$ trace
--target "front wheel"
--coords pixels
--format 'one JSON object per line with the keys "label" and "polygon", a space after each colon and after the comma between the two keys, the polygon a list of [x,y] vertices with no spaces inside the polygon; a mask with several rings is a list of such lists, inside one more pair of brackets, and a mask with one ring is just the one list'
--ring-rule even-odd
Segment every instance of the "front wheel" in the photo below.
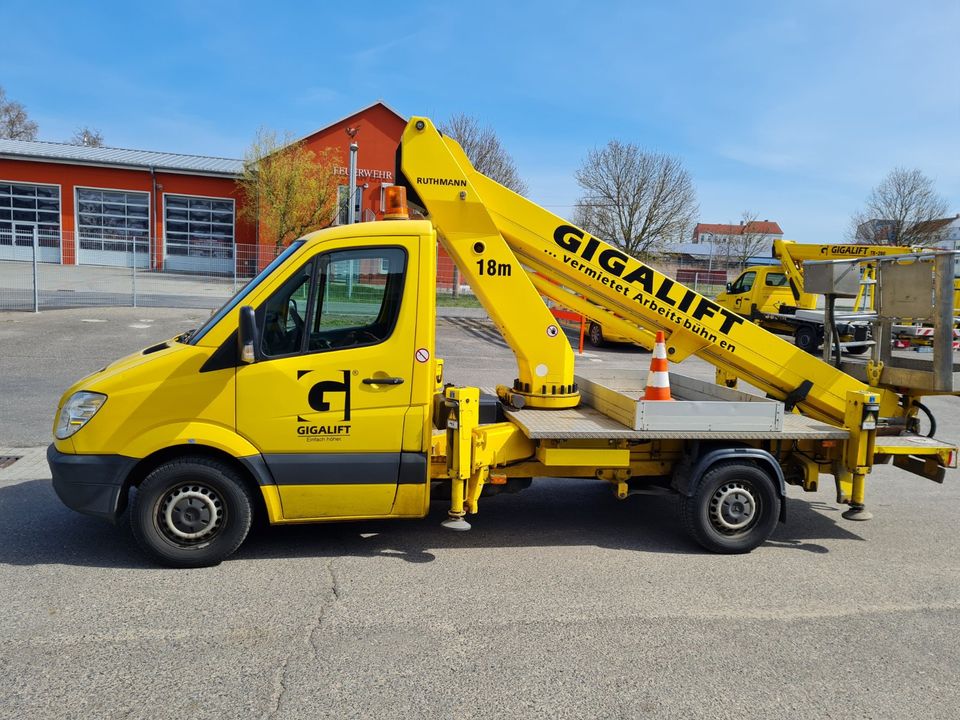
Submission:
{"label": "front wheel", "polygon": [[186,458],[166,462],[154,469],[141,483],[131,504],[130,517],[132,533],[142,549],[162,564],[173,567],[190,568],[217,565],[236,550],[247,536],[252,522],[253,505],[249,490],[233,469],[223,463],[207,458]]}
{"label": "front wheel", "polygon": [[781,500],[770,476],[753,463],[741,462],[718,462],[704,474],[692,497],[681,496],[681,517],[684,527],[702,547],[713,552],[730,554],[748,552],[766,541],[772,533],[779,517]]}

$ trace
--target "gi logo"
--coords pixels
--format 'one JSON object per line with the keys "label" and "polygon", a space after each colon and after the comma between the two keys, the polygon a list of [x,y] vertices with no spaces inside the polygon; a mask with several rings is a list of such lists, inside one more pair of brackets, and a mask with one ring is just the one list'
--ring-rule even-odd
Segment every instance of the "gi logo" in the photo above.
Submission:
{"label": "gi logo", "polygon": [[[330,412],[332,395],[343,395],[342,424],[332,425],[315,425],[299,415],[297,419],[300,424],[297,429],[297,435],[306,436],[311,440],[330,439],[339,439],[350,434],[351,404],[350,370],[341,370],[343,380],[324,380],[314,383],[308,392],[307,401],[310,407],[318,413]],[[296,373],[299,380],[314,371],[308,370],[301,370]]]}

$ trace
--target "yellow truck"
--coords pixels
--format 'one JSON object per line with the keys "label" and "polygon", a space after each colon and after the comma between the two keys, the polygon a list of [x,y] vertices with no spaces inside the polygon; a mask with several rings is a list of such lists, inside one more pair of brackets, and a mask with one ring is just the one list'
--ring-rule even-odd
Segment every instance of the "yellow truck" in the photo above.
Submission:
{"label": "yellow truck", "polygon": [[[620,500],[636,493],[673,493],[679,498],[682,524],[705,549],[725,553],[747,552],[764,542],[786,515],[786,484],[816,491],[821,473],[832,477],[849,519],[866,519],[865,484],[874,463],[890,462],[936,482],[957,462],[953,445],[905,431],[920,390],[867,384],[806,353],[476,172],[457,143],[441,135],[427,118],[415,117],[407,124],[398,153],[398,187],[388,195],[393,217],[405,217],[403,189],[428,218],[347,225],[316,232],[296,241],[200,327],[112,363],[68,388],[58,405],[48,457],[55,491],[68,507],[115,522],[126,511],[135,541],[158,562],[183,568],[217,564],[241,546],[257,513],[273,524],[426,516],[433,496],[450,498],[445,527],[465,531],[484,494],[522,488],[542,476],[601,479]],[[436,357],[436,245],[440,238],[516,356],[517,375],[488,398],[478,388],[443,385],[443,361]],[[613,332],[650,348],[654,332],[664,330],[671,362],[696,354],[718,367],[718,385],[673,375],[675,402],[638,400],[648,368],[642,361],[634,376],[598,380],[575,375],[573,351],[542,298],[600,319]],[[767,393],[766,399],[731,388],[739,377]]]}
{"label": "yellow truck", "polygon": [[[817,296],[804,291],[803,262],[810,261],[863,259],[866,264],[872,258],[916,253],[916,249],[908,247],[846,244],[802,244],[787,240],[775,240],[773,247],[773,257],[781,260],[779,265],[748,267],[716,297],[719,305],[744,316],[774,333],[793,336],[797,347],[815,354],[823,343],[825,321],[824,310],[817,307]],[[868,332],[869,328],[868,317],[861,311],[838,311],[835,324],[845,351],[854,354],[861,354],[867,351],[872,343]],[[864,285],[861,292],[868,295],[871,287]],[[857,297],[857,305],[861,305],[862,297]]]}

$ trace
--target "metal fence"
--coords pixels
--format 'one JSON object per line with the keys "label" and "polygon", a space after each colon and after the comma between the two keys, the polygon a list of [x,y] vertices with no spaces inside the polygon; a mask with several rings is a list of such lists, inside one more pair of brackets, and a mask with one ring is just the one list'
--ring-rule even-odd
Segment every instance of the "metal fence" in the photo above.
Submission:
{"label": "metal fence", "polygon": [[[0,227],[0,310],[34,311],[97,306],[158,307],[179,307],[195,309],[216,309],[276,256],[272,247],[192,242],[187,248],[145,237],[113,234],[49,232],[33,226],[11,230]],[[448,258],[440,258],[437,275],[437,303],[442,307],[480,307],[468,286],[461,282]]]}
{"label": "metal fence", "polygon": [[[45,309],[99,306],[166,307],[209,309],[218,308],[276,255],[272,247],[191,242],[188,248],[140,236],[122,236],[105,231],[96,235],[86,232],[78,234],[46,230],[41,226],[16,227],[11,230],[0,227],[0,310],[40,311]],[[480,304],[447,255],[440,252],[437,266],[437,304],[441,307],[479,308]],[[724,288],[718,272],[692,268],[663,267],[694,289],[711,297]]]}
{"label": "metal fence", "polygon": [[726,289],[726,278],[721,276],[715,271],[708,272],[692,271],[687,275],[679,275],[678,281],[702,295],[713,298],[722,291]]}
{"label": "metal fence", "polygon": [[125,237],[110,235],[95,237],[85,234],[76,242],[62,242],[73,239],[68,232],[46,238],[37,227],[17,232],[0,229],[0,310],[40,311],[45,309],[102,306],[217,308],[271,258],[259,258],[270,249],[219,243],[191,244],[189,256],[178,256],[175,262],[157,252],[157,247],[166,247],[143,237]]}

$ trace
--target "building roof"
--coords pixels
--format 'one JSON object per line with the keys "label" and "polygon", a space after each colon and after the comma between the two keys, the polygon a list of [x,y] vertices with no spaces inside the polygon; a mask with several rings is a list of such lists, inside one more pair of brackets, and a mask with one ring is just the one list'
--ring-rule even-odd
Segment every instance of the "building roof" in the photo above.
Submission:
{"label": "building roof", "polygon": [[60,143],[0,139],[0,158],[39,161],[47,161],[142,169],[151,169],[189,173],[237,176],[242,172],[243,160],[152,151],[102,147],[90,147]]}
{"label": "building roof", "polygon": [[338,124],[363,113],[379,105],[395,115],[405,123],[409,120],[387,104],[382,100],[378,100],[362,108],[310,132],[305,135],[294,140],[290,144],[301,142]]}
{"label": "building roof", "polygon": [[707,233],[719,235],[739,235],[745,232],[752,234],[778,234],[782,236],[783,232],[778,223],[765,220],[761,221],[752,221],[745,224],[716,224],[698,223],[695,228],[694,233],[694,237],[698,236],[702,233]]}
{"label": "building roof", "polygon": [[960,215],[952,217],[929,220],[920,222],[915,225],[912,230],[922,234],[937,232],[944,229],[959,219]]}
{"label": "building roof", "polygon": [[[60,143],[0,139],[0,158],[34,161],[43,161],[141,169],[153,168],[161,171],[217,175],[236,177],[243,172],[243,160],[236,159],[162,152],[103,147],[90,147]],[[293,142],[298,142],[380,105],[406,123],[406,118],[380,99],[369,105],[311,132]]]}

